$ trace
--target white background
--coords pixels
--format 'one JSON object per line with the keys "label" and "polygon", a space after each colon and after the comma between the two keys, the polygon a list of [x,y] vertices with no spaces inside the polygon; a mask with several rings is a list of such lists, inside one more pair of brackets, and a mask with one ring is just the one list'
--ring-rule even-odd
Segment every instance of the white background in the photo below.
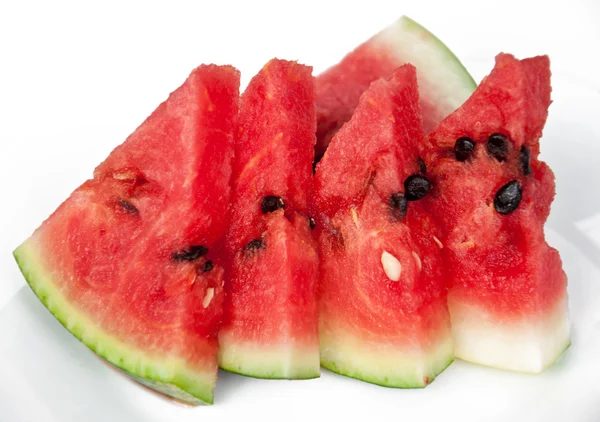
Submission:
{"label": "white background", "polygon": [[[0,421],[150,421],[220,419],[280,420],[385,418],[391,420],[489,420],[600,421],[600,366],[597,361],[600,352],[600,294],[598,290],[600,251],[600,172],[595,165],[600,153],[600,4],[597,0],[545,1],[397,1],[333,2],[307,0],[292,2],[126,2],[0,1],[0,361]],[[51,318],[27,289],[17,293],[24,284],[10,252],[38,226],[76,186],[91,176],[93,168],[183,81],[192,68],[203,62],[230,63],[241,69],[243,85],[266,61],[275,56],[312,64],[316,74],[402,14],[407,14],[440,37],[471,70],[477,81],[492,68],[494,55],[502,50],[520,56],[550,54],[554,78],[554,102],[544,141],[544,158],[556,169],[558,194],[548,226],[549,239],[561,250],[570,279],[571,310],[574,327],[574,345],[561,364],[539,377],[529,377],[476,367],[458,361],[425,391],[404,391],[383,389],[324,373],[323,379],[295,383],[259,381],[224,374],[217,390],[216,405],[211,408],[182,409],[149,394],[106,369]]]}

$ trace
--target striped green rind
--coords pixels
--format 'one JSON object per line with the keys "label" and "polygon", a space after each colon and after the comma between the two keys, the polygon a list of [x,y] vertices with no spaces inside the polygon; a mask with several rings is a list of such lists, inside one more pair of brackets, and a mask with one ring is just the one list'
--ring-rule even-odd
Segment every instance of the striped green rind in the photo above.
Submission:
{"label": "striped green rind", "polygon": [[303,370],[295,371],[289,375],[284,373],[277,368],[271,368],[267,365],[264,367],[246,367],[230,362],[224,362],[220,367],[222,370],[239,375],[260,379],[283,379],[292,380],[314,379],[320,377],[320,371],[308,370]]}
{"label": "striped green rind", "polygon": [[471,95],[477,86],[473,78],[453,52],[433,34],[416,22],[404,15],[394,23],[386,28],[376,35],[369,41],[370,45],[381,49],[380,53],[395,57],[398,64],[410,63],[416,67],[418,80],[424,129],[426,133],[434,128],[437,124],[463,104]]}
{"label": "striped green rind", "polygon": [[219,365],[221,369],[229,372],[261,379],[311,379],[320,377],[320,366],[318,345],[304,347],[296,346],[283,346],[260,344],[252,344],[235,342],[225,333],[221,333],[219,337],[220,346],[219,355]]}
{"label": "striped green rind", "polygon": [[190,369],[182,359],[170,356],[159,359],[149,356],[143,351],[119,340],[102,330],[81,311],[77,309],[65,298],[52,279],[51,272],[42,265],[42,252],[37,249],[36,243],[31,237],[15,250],[13,254],[21,271],[30,287],[42,303],[67,330],[90,349],[108,362],[121,369],[137,381],[161,393],[193,405],[212,404],[216,375],[208,372],[202,373]]}
{"label": "striped green rind", "polygon": [[355,379],[384,387],[405,389],[412,388],[424,388],[429,384],[454,361],[454,357],[450,356],[439,361],[437,366],[432,373],[427,382],[421,377],[407,371],[406,375],[397,377],[378,375],[366,371],[362,371],[350,365],[340,364],[339,366],[333,361],[321,361],[322,367],[332,372]]}
{"label": "striped green rind", "polygon": [[440,50],[437,50],[446,58],[448,62],[453,64],[455,74],[459,76],[464,84],[464,86],[472,91],[476,90],[477,84],[466,68],[451,50],[436,36],[418,23],[407,16],[402,16],[400,20],[407,31],[417,34],[422,38],[427,39]]}
{"label": "striped green rind", "polygon": [[450,337],[428,350],[411,350],[391,345],[374,345],[366,346],[358,339],[338,332],[333,337],[322,333],[321,340],[321,366],[338,374],[381,386],[393,388],[423,388],[429,384],[454,361],[452,342]]}
{"label": "striped green rind", "polygon": [[454,361],[454,357],[450,356],[445,359],[440,361],[432,376],[428,379],[427,383],[420,377],[413,373],[407,372],[405,376],[397,377],[375,375],[344,364],[339,365],[332,361],[322,361],[321,366],[326,369],[337,374],[384,387],[395,388],[425,388]]}

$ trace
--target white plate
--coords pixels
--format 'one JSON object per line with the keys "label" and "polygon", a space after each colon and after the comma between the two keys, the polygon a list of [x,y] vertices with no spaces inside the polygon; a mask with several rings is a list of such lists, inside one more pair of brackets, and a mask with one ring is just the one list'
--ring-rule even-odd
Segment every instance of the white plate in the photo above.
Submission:
{"label": "white plate", "polygon": [[[544,373],[536,376],[506,372],[457,361],[424,390],[399,390],[382,388],[325,372],[320,379],[301,381],[256,380],[220,372],[213,407],[185,408],[145,390],[109,368],[64,329],[25,286],[9,301],[9,295],[24,283],[8,254],[83,178],[116,141],[126,135],[152,107],[196,63],[194,58],[179,60],[174,71],[162,79],[155,73],[127,91],[122,85],[115,92],[140,92],[154,80],[163,85],[151,87],[146,97],[115,105],[120,118],[109,108],[107,99],[94,109],[95,114],[80,125],[50,108],[49,97],[61,93],[51,87],[40,100],[49,117],[30,100],[35,114],[31,128],[20,124],[26,110],[12,111],[18,125],[8,132],[22,141],[19,145],[2,142],[0,160],[10,156],[17,164],[2,160],[3,180],[8,184],[19,178],[21,186],[1,191],[10,193],[3,206],[14,197],[21,203],[12,210],[2,209],[1,220],[10,222],[0,236],[2,259],[0,290],[0,422],[56,421],[61,422],[99,422],[232,420],[291,421],[401,420],[406,421],[551,421],[600,422],[600,196],[597,192],[600,182],[600,91],[567,68],[568,59],[553,67],[553,103],[542,143],[542,156],[557,174],[557,195],[546,229],[548,241],[560,251],[569,280],[569,302],[572,326],[572,345],[561,360]],[[451,32],[476,28],[479,35],[488,25],[478,21],[468,28],[445,24],[446,12],[433,13],[424,6],[421,11],[395,10],[352,39],[332,34],[335,42],[345,41],[334,54],[342,52],[404,11],[428,25],[453,47],[464,45]],[[485,57],[485,61],[467,60],[463,61],[478,80],[491,69],[494,55],[502,45],[514,46],[517,54],[531,54],[557,48],[558,40],[538,48],[530,44],[519,51],[514,36],[509,44],[495,44],[483,54],[480,40],[474,36],[462,57]],[[147,57],[140,54],[127,63],[128,45],[113,59],[128,64],[121,69],[105,66],[114,83],[120,73]],[[293,47],[277,44],[278,50],[257,58],[241,70],[250,73],[273,54],[281,54]],[[574,22],[567,37],[584,27],[581,20],[565,18],[565,23]],[[240,59],[213,55],[211,60],[247,63],[239,50]],[[167,59],[173,61],[190,53],[189,45]],[[532,37],[548,28],[557,28],[541,20]],[[63,83],[87,69],[82,61],[80,69],[64,77]],[[16,81],[34,83],[31,73]],[[519,29],[501,26],[496,28],[519,34]],[[572,58],[576,53],[567,50],[560,58]],[[37,135],[36,140],[20,133],[27,130]],[[63,121],[73,125],[58,134]],[[77,111],[64,102],[59,104],[72,113]],[[48,126],[56,131],[41,138]],[[103,99],[101,89],[90,94]],[[36,35],[36,41],[44,43],[44,35]],[[71,155],[65,159],[60,155],[69,150]],[[44,129],[34,126],[41,119]],[[47,165],[45,158],[60,165]],[[523,23],[530,18],[515,16]],[[13,102],[10,107],[19,107],[23,103]],[[139,10],[127,11],[129,18]],[[145,77],[140,68],[133,72]],[[160,48],[158,36],[152,41]],[[71,89],[69,98],[78,98]],[[86,111],[76,117],[86,119]],[[81,50],[87,60],[92,56]],[[52,127],[54,119],[63,120]],[[129,74],[121,80],[133,80]],[[64,34],[65,43],[72,35]],[[38,149],[30,155],[28,148]]]}
{"label": "white plate", "polygon": [[[147,391],[109,368],[73,337],[51,316],[26,286],[0,314],[0,421],[167,421],[185,422],[217,417],[246,418],[252,415],[261,420],[311,420],[317,413],[332,420],[389,418],[407,420],[443,420],[452,415],[459,415],[462,421],[504,421],[515,418],[552,421],[597,421],[600,416],[597,400],[600,395],[600,233],[600,195],[595,194],[600,178],[600,142],[597,123],[587,112],[600,109],[600,94],[558,75],[553,80],[554,103],[543,139],[543,157],[553,168],[557,177],[557,197],[546,229],[549,242],[560,251],[569,280],[569,300],[572,324],[572,346],[560,361],[543,374],[535,376],[505,372],[456,361],[432,384],[423,390],[398,390],[382,388],[332,374],[324,370],[321,379],[294,382],[250,379],[225,373],[220,374],[213,407],[183,408]],[[491,64],[466,63],[476,76]],[[578,106],[583,100],[587,106],[583,110]]]}

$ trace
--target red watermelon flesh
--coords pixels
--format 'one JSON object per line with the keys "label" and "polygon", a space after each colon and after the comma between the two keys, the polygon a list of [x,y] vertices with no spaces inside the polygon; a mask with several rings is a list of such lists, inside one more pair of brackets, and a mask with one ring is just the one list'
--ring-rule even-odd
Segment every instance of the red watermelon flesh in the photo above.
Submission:
{"label": "red watermelon flesh", "polygon": [[426,181],[421,174],[418,150],[423,138],[415,68],[409,64],[396,69],[390,78],[377,81],[363,94],[352,118],[336,135],[317,168],[315,179],[315,203],[319,213],[319,243],[321,260],[319,314],[319,329],[322,366],[335,372],[373,383],[391,387],[424,387],[453,361],[449,316],[446,303],[446,283],[439,245],[440,229],[425,208],[424,199],[415,200],[413,180]]}
{"label": "red watermelon flesh", "polygon": [[[424,157],[433,183],[431,209],[443,225],[444,233],[442,240],[446,265],[449,270],[449,308],[452,319],[456,356],[476,363],[520,371],[538,373],[552,363],[570,345],[567,309],[567,281],[558,252],[546,243],[543,229],[554,195],[554,176],[548,166],[539,159],[539,142],[547,116],[551,93],[549,61],[547,57],[537,57],[520,61],[509,55],[499,54],[495,68],[463,106],[444,120],[428,137],[428,147]],[[469,141],[473,147],[463,148]]]}
{"label": "red watermelon flesh", "polygon": [[236,156],[233,174],[233,193],[231,223],[227,239],[227,246],[230,262],[226,284],[227,298],[225,305],[223,326],[219,336],[220,348],[219,361],[222,368],[232,372],[263,378],[311,378],[319,376],[319,358],[316,292],[318,261],[316,242],[312,237],[308,209],[313,189],[312,172],[315,138],[314,83],[310,68],[294,62],[272,60],[253,78],[241,99],[236,144]]}
{"label": "red watermelon flesh", "polygon": [[416,66],[419,80],[420,104],[425,133],[429,132],[445,117],[461,105],[471,94],[476,86],[475,82],[454,54],[437,38],[423,27],[408,17],[403,16],[391,25],[375,35],[344,57],[342,61],[320,75],[316,79],[317,107],[317,158],[323,154],[333,136],[345,122],[349,120],[358,103],[361,95],[373,81],[390,75],[394,69],[403,64],[410,63]]}
{"label": "red watermelon flesh", "polygon": [[69,331],[100,356],[123,370],[142,383],[170,396],[191,403],[212,403],[217,371],[217,334],[222,315],[223,287],[223,264],[213,260],[219,256],[215,251],[227,228],[226,214],[229,198],[229,182],[233,152],[233,128],[239,93],[239,72],[231,67],[209,65],[195,69],[185,83],[168,97],[138,129],[95,170],[94,178],[85,182],[15,251],[15,257],[30,286],[43,303]]}

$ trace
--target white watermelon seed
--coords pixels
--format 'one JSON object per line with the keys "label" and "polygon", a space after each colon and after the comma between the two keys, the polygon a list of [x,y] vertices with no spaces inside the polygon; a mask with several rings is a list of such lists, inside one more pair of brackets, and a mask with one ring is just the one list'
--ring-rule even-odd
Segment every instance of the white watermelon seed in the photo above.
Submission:
{"label": "white watermelon seed", "polygon": [[443,245],[441,241],[434,235],[433,238],[434,242],[435,242],[441,250],[443,247]]}
{"label": "white watermelon seed", "polygon": [[355,226],[358,227],[358,216],[356,210],[353,208],[351,208],[351,213],[353,221]]}
{"label": "white watermelon seed", "polygon": [[135,179],[135,173],[131,171],[123,170],[125,171],[115,172],[112,175],[113,178],[117,180],[131,180]]}
{"label": "white watermelon seed", "polygon": [[398,281],[400,278],[402,270],[402,266],[400,262],[396,257],[384,250],[381,256],[381,262],[385,273],[388,278],[393,281]]}
{"label": "white watermelon seed", "polygon": [[414,251],[412,251],[412,255],[414,259],[419,270],[420,272],[422,268],[422,263],[419,255]]}
{"label": "white watermelon seed", "polygon": [[210,304],[214,295],[214,288],[210,287],[211,288],[207,288],[206,294],[202,302],[203,308],[207,308]]}

